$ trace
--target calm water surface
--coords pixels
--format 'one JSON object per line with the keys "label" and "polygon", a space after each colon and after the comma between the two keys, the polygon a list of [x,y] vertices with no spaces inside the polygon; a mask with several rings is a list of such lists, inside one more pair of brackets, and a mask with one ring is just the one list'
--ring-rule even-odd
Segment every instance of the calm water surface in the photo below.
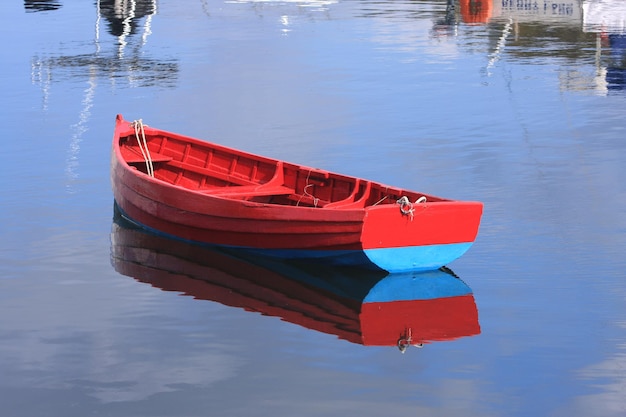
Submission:
{"label": "calm water surface", "polygon": [[[620,1],[387,1],[125,1],[55,1],[3,2],[0,6],[2,40],[1,112],[3,137],[0,218],[0,415],[5,416],[352,416],[410,415],[433,416],[626,416],[626,181],[625,4]],[[485,211],[479,237],[469,253],[449,266],[472,289],[480,333],[408,348],[403,355],[395,346],[365,346],[281,316],[254,313],[220,300],[214,289],[201,294],[180,286],[194,275],[189,270],[149,271],[155,250],[128,242],[128,231],[114,223],[109,177],[110,140],[116,112],[148,124],[272,156],[452,198],[484,201]]]}

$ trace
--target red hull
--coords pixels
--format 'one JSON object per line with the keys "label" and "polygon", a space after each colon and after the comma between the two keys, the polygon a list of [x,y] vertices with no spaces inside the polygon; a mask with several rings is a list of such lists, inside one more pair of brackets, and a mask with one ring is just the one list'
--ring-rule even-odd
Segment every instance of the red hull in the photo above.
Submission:
{"label": "red hull", "polygon": [[[118,115],[112,147],[111,172],[114,197],[122,212],[133,221],[166,234],[192,241],[249,248],[294,251],[311,256],[339,251],[355,251],[472,243],[476,237],[482,212],[482,204],[478,202],[460,202],[388,186],[382,184],[262,157],[176,134],[146,127],[142,131]],[[144,140],[148,150],[143,155],[140,146]],[[417,262],[408,262],[407,270]],[[424,198],[426,202],[410,203]],[[406,202],[398,204],[404,197]]]}

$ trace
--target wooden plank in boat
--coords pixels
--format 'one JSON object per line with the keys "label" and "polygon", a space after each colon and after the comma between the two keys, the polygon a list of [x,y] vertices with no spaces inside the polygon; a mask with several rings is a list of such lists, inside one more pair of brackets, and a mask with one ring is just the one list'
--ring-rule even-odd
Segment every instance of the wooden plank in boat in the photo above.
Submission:
{"label": "wooden plank in boat", "polygon": [[216,187],[197,191],[203,192],[201,193],[225,197],[246,197],[280,195],[290,195],[296,192],[291,188],[283,186],[265,186],[253,185],[251,186],[242,186],[220,187]]}
{"label": "wooden plank in boat", "polygon": [[[120,148],[123,158],[128,164],[141,163],[145,163],[146,160],[138,147],[122,146]],[[153,152],[150,152],[150,158],[153,163],[158,162],[167,162],[172,160],[174,158]]]}

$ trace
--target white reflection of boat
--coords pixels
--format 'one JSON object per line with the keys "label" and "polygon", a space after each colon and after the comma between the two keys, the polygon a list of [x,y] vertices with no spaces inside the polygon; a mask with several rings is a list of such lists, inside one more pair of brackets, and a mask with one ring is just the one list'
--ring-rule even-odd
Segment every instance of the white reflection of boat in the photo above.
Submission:
{"label": "white reflection of boat", "polygon": [[582,19],[582,13],[581,0],[459,0],[461,15],[465,23],[486,23],[491,20],[499,18],[512,21],[516,23],[533,22],[564,25],[579,26]]}
{"label": "white reflection of boat", "polygon": [[583,32],[605,32],[613,34],[626,34],[626,3],[622,0],[585,0],[583,3]]}
{"label": "white reflection of boat", "polygon": [[[623,90],[626,85],[626,3],[622,0],[585,0],[583,4],[583,32],[596,33],[596,74],[595,79],[597,90],[606,93],[610,90]],[[603,50],[609,50],[606,59],[602,58]]]}
{"label": "white reflection of boat", "polygon": [[225,2],[227,3],[244,4],[248,3],[261,4],[272,4],[276,5],[287,4],[294,4],[300,7],[307,8],[322,10],[327,10],[328,6],[338,3],[338,0],[229,0]]}

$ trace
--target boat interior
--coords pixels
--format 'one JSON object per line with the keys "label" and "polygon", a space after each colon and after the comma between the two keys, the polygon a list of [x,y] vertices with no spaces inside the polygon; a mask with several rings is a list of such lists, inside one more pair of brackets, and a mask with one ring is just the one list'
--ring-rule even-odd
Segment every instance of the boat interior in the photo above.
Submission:
{"label": "boat interior", "polygon": [[441,201],[440,198],[416,193],[357,178],[306,167],[242,152],[210,143],[175,135],[166,135],[146,128],[144,137],[131,135],[120,138],[120,148],[123,159],[132,167],[159,180],[194,191],[232,199],[237,199],[269,204],[323,208],[356,209],[382,204],[394,204],[405,195],[411,201]]}

